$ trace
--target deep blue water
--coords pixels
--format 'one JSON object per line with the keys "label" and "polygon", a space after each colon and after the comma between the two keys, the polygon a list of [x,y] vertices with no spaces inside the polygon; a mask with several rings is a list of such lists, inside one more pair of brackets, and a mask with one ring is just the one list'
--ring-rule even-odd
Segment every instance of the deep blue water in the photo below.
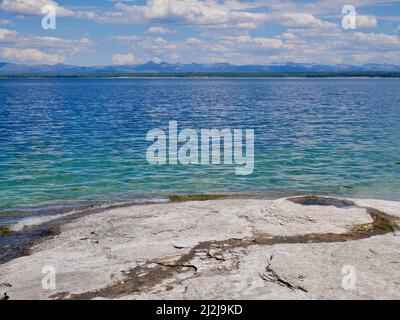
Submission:
{"label": "deep blue water", "polygon": [[[312,193],[382,198],[400,200],[400,79],[0,79],[0,212],[0,221],[18,210],[42,207],[161,196],[167,194],[208,193],[256,193],[267,194]],[[146,163],[145,152],[150,143],[144,140],[148,131],[158,127],[166,129],[170,120],[177,120],[180,128],[239,128],[255,130],[255,170],[251,176],[236,176],[232,166],[169,165],[153,166]]]}

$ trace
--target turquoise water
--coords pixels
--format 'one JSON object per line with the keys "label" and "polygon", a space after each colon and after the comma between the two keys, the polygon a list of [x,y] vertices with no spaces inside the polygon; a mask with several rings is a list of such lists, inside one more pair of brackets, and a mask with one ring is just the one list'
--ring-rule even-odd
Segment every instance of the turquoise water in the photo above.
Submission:
{"label": "turquoise water", "polygon": [[[176,194],[199,193],[254,193],[267,194],[312,193],[383,198],[400,200],[400,80],[396,79],[0,79],[0,203],[1,219],[26,212],[35,213],[38,208],[53,208],[105,201],[116,201]],[[144,140],[148,131],[158,127],[167,129],[169,120],[177,120],[180,128],[238,128],[255,130],[255,170],[251,176],[235,176],[234,166],[188,166],[176,165],[154,166],[147,163],[145,153],[150,143]]]}

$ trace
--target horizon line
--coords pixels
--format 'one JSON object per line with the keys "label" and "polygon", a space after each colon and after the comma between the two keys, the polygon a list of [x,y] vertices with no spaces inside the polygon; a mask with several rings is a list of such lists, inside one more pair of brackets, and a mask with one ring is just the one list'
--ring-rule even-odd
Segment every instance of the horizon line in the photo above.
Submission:
{"label": "horizon line", "polygon": [[164,64],[175,65],[191,65],[195,64],[200,65],[221,65],[221,64],[239,67],[244,66],[260,66],[264,67],[277,66],[286,66],[290,64],[299,65],[323,66],[326,67],[349,66],[359,67],[373,65],[393,66],[400,67],[400,64],[372,62],[361,64],[346,64],[342,63],[336,64],[323,64],[308,62],[301,62],[289,61],[277,63],[265,64],[236,64],[228,62],[215,62],[211,63],[193,62],[184,63],[182,62],[171,62],[163,61],[157,62],[153,60],[149,60],[146,62],[134,64],[109,64],[87,65],[69,64],[60,62],[55,64],[45,63],[33,63],[15,62],[11,62],[4,60],[0,60],[0,63],[15,65],[36,66],[55,66],[59,65],[68,66],[88,68],[99,67],[110,67],[129,66],[133,67],[140,66],[152,63],[158,65]]}

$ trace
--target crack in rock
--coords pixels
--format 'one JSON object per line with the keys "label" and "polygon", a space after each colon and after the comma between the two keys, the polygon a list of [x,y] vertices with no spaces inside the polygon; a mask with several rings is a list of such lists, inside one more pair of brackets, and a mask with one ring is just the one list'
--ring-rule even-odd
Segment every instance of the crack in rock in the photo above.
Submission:
{"label": "crack in rock", "polygon": [[269,259],[264,273],[263,273],[259,276],[264,280],[270,282],[275,283],[281,286],[288,288],[293,291],[298,290],[302,291],[307,293],[308,291],[304,288],[300,286],[291,284],[288,280],[278,275],[278,273],[272,269],[271,264],[273,258],[272,254]]}
{"label": "crack in rock", "polygon": [[152,262],[155,264],[163,267],[174,268],[192,268],[196,273],[198,270],[198,269],[195,265],[189,264],[178,264],[170,263],[156,262]]}

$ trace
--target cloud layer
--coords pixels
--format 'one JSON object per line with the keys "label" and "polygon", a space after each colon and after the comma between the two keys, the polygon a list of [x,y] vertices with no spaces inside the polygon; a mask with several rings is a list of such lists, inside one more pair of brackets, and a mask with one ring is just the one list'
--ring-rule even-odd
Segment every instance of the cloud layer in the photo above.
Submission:
{"label": "cloud layer", "polygon": [[[28,50],[35,49],[43,53],[41,61],[70,61],[85,57],[88,61],[99,59],[95,63],[133,64],[150,60],[164,60],[174,62],[228,62],[236,64],[252,63],[256,64],[284,63],[288,61],[329,64],[378,62],[399,63],[400,41],[400,2],[396,0],[352,0],[356,13],[356,30],[346,30],[342,28],[342,7],[349,2],[342,0],[300,2],[289,0],[178,0],[92,1],[82,1],[82,5],[68,5],[69,1],[65,0],[62,5],[52,0],[2,0],[0,7],[8,16],[0,17],[0,47]],[[73,40],[51,35],[29,35],[28,29],[23,33],[10,29],[22,19],[38,19],[42,18],[41,7],[49,4],[55,6],[58,18],[68,17],[68,23],[85,25],[92,24],[89,30],[76,35]],[[39,52],[29,51],[19,55],[11,50],[7,50],[1,57],[19,61],[32,56],[31,61],[39,61]],[[63,20],[61,25],[65,28],[69,27]],[[103,60],[107,51],[109,61]],[[14,15],[15,19],[11,19],[9,15]]]}

